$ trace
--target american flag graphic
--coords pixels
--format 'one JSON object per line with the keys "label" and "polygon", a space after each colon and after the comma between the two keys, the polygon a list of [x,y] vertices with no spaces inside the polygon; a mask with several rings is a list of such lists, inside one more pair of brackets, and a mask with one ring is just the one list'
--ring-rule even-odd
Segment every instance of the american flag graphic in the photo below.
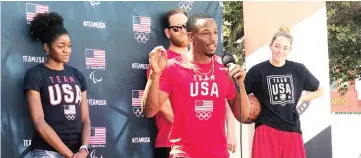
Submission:
{"label": "american flag graphic", "polygon": [[28,22],[29,22],[33,21],[33,18],[39,13],[44,13],[49,11],[49,7],[47,5],[43,5],[37,4],[26,3],[26,18]]}
{"label": "american flag graphic", "polygon": [[76,114],[76,112],[75,105],[64,105],[64,113],[65,115],[69,115]]}
{"label": "american flag graphic", "polygon": [[195,103],[195,111],[198,112],[213,112],[213,100],[196,100]]}
{"label": "american flag graphic", "polygon": [[150,17],[138,16],[133,16],[133,31],[135,32],[150,33],[151,19]]}
{"label": "american flag graphic", "polygon": [[91,130],[90,138],[89,140],[89,144],[106,144],[106,128],[104,127],[92,127]]}
{"label": "american flag graphic", "polygon": [[86,65],[88,66],[101,67],[105,67],[105,50],[95,49],[87,49],[85,50],[86,58]]}
{"label": "american flag graphic", "polygon": [[143,96],[144,92],[144,90],[132,90],[132,106],[137,106],[135,107],[140,106],[141,106],[141,100]]}

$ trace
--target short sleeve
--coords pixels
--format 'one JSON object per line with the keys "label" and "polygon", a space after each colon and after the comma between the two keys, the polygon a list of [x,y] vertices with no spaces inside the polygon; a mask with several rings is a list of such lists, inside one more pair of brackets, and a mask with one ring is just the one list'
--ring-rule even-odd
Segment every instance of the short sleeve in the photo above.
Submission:
{"label": "short sleeve", "polygon": [[317,90],[319,87],[320,82],[319,81],[306,67],[306,66],[302,64],[302,66],[304,73],[303,86],[303,90],[310,91],[312,92]]}
{"label": "short sleeve", "polygon": [[236,95],[236,86],[234,82],[234,80],[233,82],[230,78],[228,81],[229,81],[228,84],[228,90],[226,95],[226,99],[228,100],[232,100],[235,99]]}
{"label": "short sleeve", "polygon": [[76,76],[77,76],[81,83],[81,92],[83,92],[87,90],[88,88],[86,79],[84,75],[79,70],[75,69]]}
{"label": "short sleeve", "polygon": [[29,90],[34,90],[40,92],[42,84],[42,76],[40,70],[35,68],[31,68],[25,73],[24,80],[24,86],[23,84],[24,92],[25,92]]}
{"label": "short sleeve", "polygon": [[172,80],[171,76],[172,76],[171,72],[175,70],[173,70],[171,69],[175,67],[173,66],[171,66],[167,65],[167,66],[162,72],[160,77],[159,86],[160,90],[166,92],[169,96],[171,93],[171,89],[172,91],[171,84]]}
{"label": "short sleeve", "polygon": [[259,80],[259,75],[257,69],[257,65],[256,65],[252,67],[251,67],[249,71],[246,74],[245,80],[244,81],[245,87],[247,94],[250,94],[254,92],[256,88],[257,83]]}

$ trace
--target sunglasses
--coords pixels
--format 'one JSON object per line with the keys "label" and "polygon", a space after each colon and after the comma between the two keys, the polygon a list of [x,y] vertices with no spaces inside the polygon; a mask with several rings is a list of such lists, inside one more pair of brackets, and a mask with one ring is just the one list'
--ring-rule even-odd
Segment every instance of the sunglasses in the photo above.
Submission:
{"label": "sunglasses", "polygon": [[183,28],[186,29],[186,25],[183,25],[179,26],[170,26],[169,29],[172,28],[174,32],[177,32],[183,29]]}

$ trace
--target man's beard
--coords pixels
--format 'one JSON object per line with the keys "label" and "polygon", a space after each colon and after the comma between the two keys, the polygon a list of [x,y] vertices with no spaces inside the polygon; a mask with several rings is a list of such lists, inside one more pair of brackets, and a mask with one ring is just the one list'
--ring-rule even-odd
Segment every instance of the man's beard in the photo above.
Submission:
{"label": "man's beard", "polygon": [[189,43],[189,39],[187,38],[185,38],[181,40],[176,38],[177,37],[171,36],[170,39],[173,44],[178,47],[188,47]]}

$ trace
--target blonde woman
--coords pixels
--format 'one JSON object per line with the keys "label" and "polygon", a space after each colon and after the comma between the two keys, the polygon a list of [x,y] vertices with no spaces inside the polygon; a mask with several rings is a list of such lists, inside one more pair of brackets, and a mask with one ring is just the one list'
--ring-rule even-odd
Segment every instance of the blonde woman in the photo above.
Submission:
{"label": "blonde woman", "polygon": [[[261,104],[261,111],[259,116],[255,122],[255,130],[252,153],[252,158],[305,158],[305,152],[300,124],[299,114],[296,110],[296,106],[298,102],[310,100],[320,97],[323,93],[319,80],[312,75],[312,74],[303,64],[292,61],[286,59],[292,49],[293,38],[288,28],[281,27],[280,31],[274,34],[269,46],[272,53],[272,59],[260,63],[252,67],[247,74],[245,80],[245,85],[247,94],[253,93],[259,100]],[[302,91],[308,91],[312,92],[302,96]]]}

